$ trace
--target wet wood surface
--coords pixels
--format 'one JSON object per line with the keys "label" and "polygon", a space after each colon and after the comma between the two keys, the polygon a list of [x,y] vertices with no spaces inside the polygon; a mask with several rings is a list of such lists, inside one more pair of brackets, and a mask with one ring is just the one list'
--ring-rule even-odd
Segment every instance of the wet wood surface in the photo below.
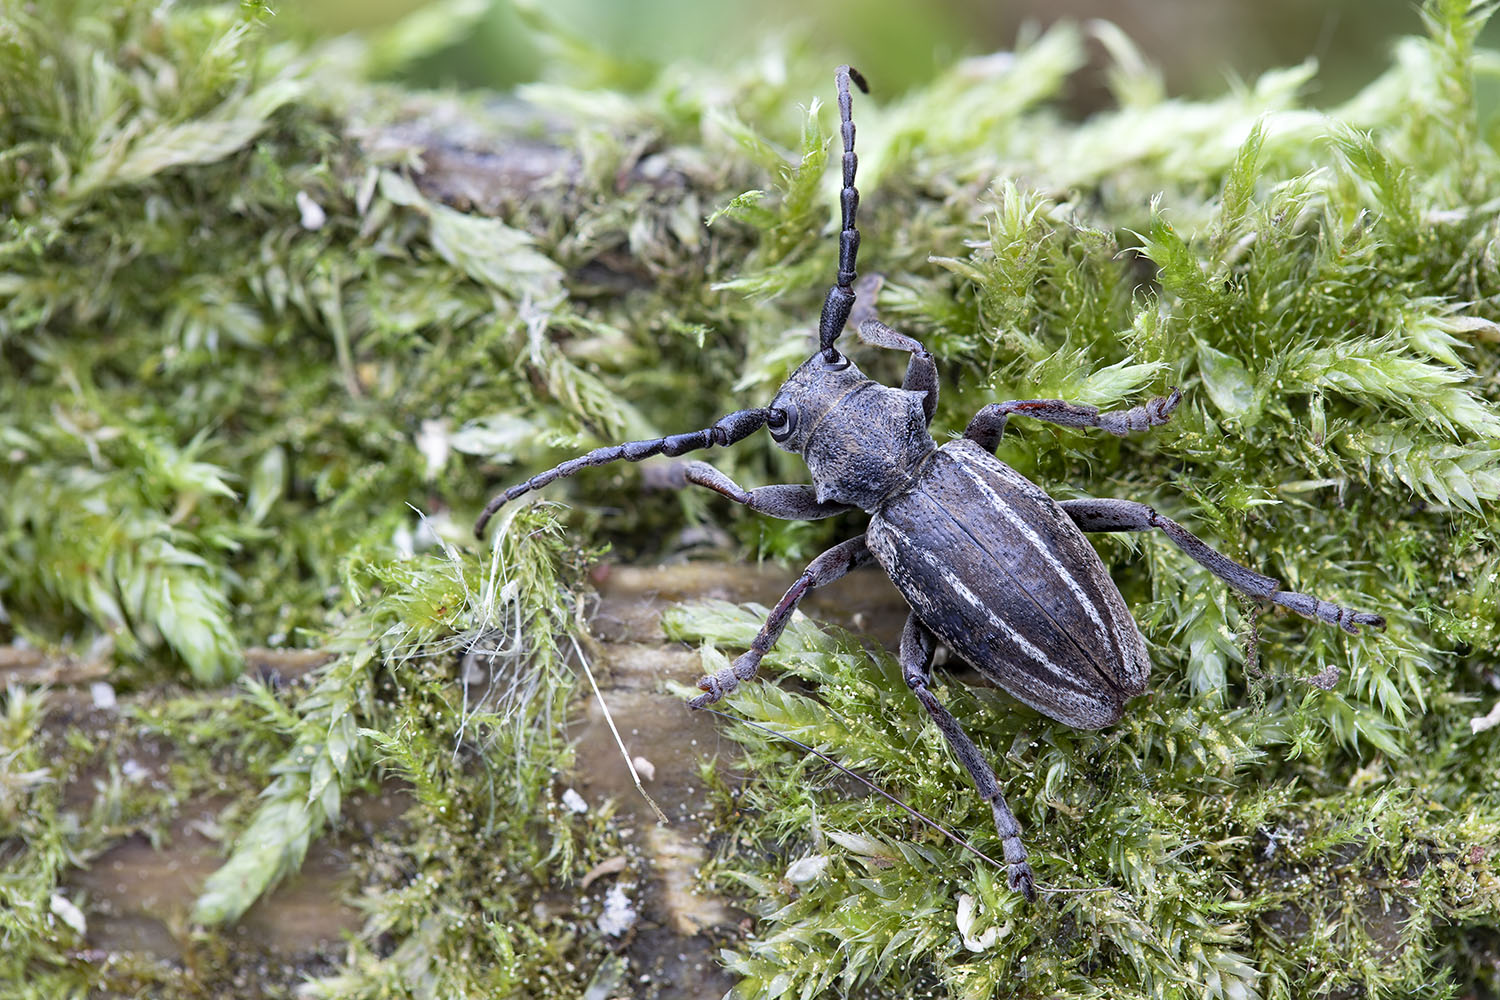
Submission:
{"label": "wet wood surface", "polygon": [[[665,567],[599,566],[594,576],[599,596],[591,617],[590,659],[604,705],[582,679],[568,735],[577,748],[573,788],[590,809],[612,808],[621,823],[632,861],[606,861],[576,891],[603,895],[616,878],[628,878],[640,918],[621,949],[633,982],[651,983],[650,995],[664,999],[722,995],[733,983],[719,968],[716,951],[745,915],[699,888],[697,874],[709,851],[701,818],[706,803],[697,779],[703,759],[733,757],[736,745],[721,736],[721,719],[689,711],[668,683],[692,684],[703,672],[698,650],[667,640],[661,628],[661,613],[673,604],[711,599],[772,605],[796,577],[794,570],[715,563],[684,563]],[[90,953],[102,961],[124,952],[143,960],[192,965],[194,943],[188,915],[206,877],[222,864],[224,846],[216,835],[226,796],[185,801],[163,838],[126,837],[70,875],[62,891],[84,911]],[[355,882],[354,846],[382,836],[398,836],[411,800],[394,781],[376,795],[351,795],[341,824],[315,841],[301,870],[261,899],[228,934],[241,947],[260,956],[268,981],[285,982],[288,969],[304,977],[332,972],[342,960],[345,937],[359,932],[364,916],[349,903],[361,889]],[[0,650],[0,683],[51,683],[49,728],[103,729],[115,708],[100,704],[93,686],[107,674],[102,662],[50,661],[29,649]],[[872,642],[895,645],[907,608],[883,574],[864,569],[810,596],[802,605],[808,615],[870,635]],[[326,662],[321,653],[254,649],[250,668],[287,677],[305,673]],[[170,746],[145,745],[128,757],[135,781],[164,780],[173,758]],[[605,718],[605,705],[643,779],[644,788],[669,818],[663,825],[636,788]],[[85,779],[67,794],[85,811],[94,791]],[[773,674],[756,682],[776,683]]]}

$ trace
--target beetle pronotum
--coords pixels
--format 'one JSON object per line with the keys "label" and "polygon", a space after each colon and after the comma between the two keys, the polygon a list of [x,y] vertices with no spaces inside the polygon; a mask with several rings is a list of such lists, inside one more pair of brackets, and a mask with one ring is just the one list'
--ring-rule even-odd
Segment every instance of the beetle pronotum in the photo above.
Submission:
{"label": "beetle pronotum", "polygon": [[938,447],[928,432],[940,391],[935,361],[919,342],[869,317],[858,324],[858,335],[866,344],[911,354],[900,389],[870,381],[834,346],[853,310],[859,239],[850,81],[868,91],[862,76],[846,65],[836,72],[843,152],[838,272],[821,311],[818,348],[779,389],[769,406],[730,413],[703,430],[600,448],[545,471],[493,498],[475,525],[479,535],[502,504],[588,467],[735,444],[764,425],[780,448],[803,455],[813,482],[744,489],[704,461],[685,462],[685,479],[766,515],[808,521],[859,509],[872,515],[866,531],[817,556],[771,611],[749,649],[721,671],[701,679],[693,709],[714,703],[753,676],[804,595],[873,560],[885,570],[910,606],[898,655],[906,683],[942,733],[991,809],[1007,862],[1009,887],[1035,899],[1034,879],[1016,822],[991,767],[930,689],[930,661],[939,640],[1014,697],[1051,718],[1077,728],[1100,728],[1118,721],[1128,700],[1144,691],[1150,667],[1143,636],[1084,532],[1159,531],[1232,589],[1357,634],[1358,626],[1384,627],[1384,618],[1281,588],[1277,580],[1239,565],[1145,504],[1115,499],[1056,500],[993,455],[1010,414],[1120,435],[1166,424],[1182,397],[1177,390],[1130,409],[1107,412],[1053,398],[992,403],[974,415],[962,437]]}

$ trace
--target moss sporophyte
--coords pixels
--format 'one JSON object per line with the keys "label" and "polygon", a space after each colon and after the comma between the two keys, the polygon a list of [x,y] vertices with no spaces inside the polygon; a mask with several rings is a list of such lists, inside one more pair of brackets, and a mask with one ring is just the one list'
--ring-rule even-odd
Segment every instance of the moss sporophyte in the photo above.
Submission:
{"label": "moss sporophyte", "polygon": [[[0,992],[7,995],[560,996],[608,995],[1153,997],[1457,996],[1494,993],[1500,905],[1496,700],[1500,384],[1495,55],[1480,44],[1488,7],[1434,0],[1379,76],[1347,101],[1319,108],[1316,66],[1274,70],[1203,100],[1168,98],[1158,73],[1117,29],[1058,25],[997,56],[958,62],[907,93],[857,96],[859,211],[861,285],[843,217],[842,116],[815,101],[839,55],[782,46],[717,66],[632,64],[524,9],[544,79],[511,95],[421,92],[389,75],[473,30],[486,5],[450,1],[374,39],[311,43],[260,4],[0,3],[0,671]],[[1151,682],[1112,726],[1084,732],[964,672],[965,652],[916,676],[997,770],[1043,899],[1029,905],[996,868],[776,736],[685,711],[684,695],[723,693],[747,649],[770,681],[739,685],[717,706],[834,758],[998,858],[1010,843],[942,733],[915,705],[899,650],[906,598],[939,593],[858,572],[808,595],[772,645],[756,639],[799,569],[865,531],[863,514],[780,520],[723,497],[830,507],[868,500],[827,490],[885,481],[889,466],[835,475],[801,406],[837,378],[899,386],[881,405],[905,404],[909,440],[849,453],[953,462],[946,485],[999,512],[1007,468],[1047,491],[1067,530],[1141,523],[1090,498],[1127,496],[1296,593],[1387,618],[1386,633],[1360,636],[1249,602],[1161,531],[1088,535],[1124,609],[1090,589],[1103,578],[1076,546],[1047,588],[1127,671],[1105,712],[1148,658]],[[502,512],[481,547],[465,528],[490,493],[592,449],[703,427],[749,403],[800,453],[753,433],[688,473],[712,488],[645,493],[670,463],[591,467]],[[1096,38],[1110,55],[1110,106],[1079,120],[1064,99]],[[856,295],[851,326],[891,350],[809,338],[830,281]],[[924,569],[915,522],[888,534],[892,565],[913,577]],[[668,826],[641,808],[600,707],[610,716]],[[1068,400],[1018,427],[985,407],[1013,399]],[[993,610],[1055,665],[1061,655],[1000,601]]]}

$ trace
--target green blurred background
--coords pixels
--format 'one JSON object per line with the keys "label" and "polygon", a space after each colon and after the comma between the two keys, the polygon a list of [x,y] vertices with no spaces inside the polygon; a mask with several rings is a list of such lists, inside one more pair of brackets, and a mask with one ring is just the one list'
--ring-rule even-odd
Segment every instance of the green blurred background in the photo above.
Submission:
{"label": "green blurred background", "polygon": [[[1321,68],[1312,103],[1330,104],[1345,98],[1387,64],[1389,42],[1401,35],[1421,33],[1420,14],[1411,0],[1017,0],[1002,2],[952,0],[759,0],[753,3],[706,3],[701,0],[551,0],[526,6],[626,61],[728,63],[753,55],[767,38],[826,50],[828,63],[848,61],[864,67],[886,96],[920,83],[957,58],[1010,48],[1027,25],[1105,18],[1124,28],[1146,57],[1161,66],[1169,94],[1202,97],[1222,92],[1226,78],[1251,78],[1267,68],[1317,59]],[[474,0],[488,9],[465,41],[406,70],[406,80],[433,85],[505,87],[537,78],[544,57],[532,43],[512,0]],[[277,11],[282,28],[321,36],[378,29],[424,7],[423,0],[309,0]],[[1070,101],[1079,112],[1094,109],[1103,99],[1102,79],[1094,87],[1085,73],[1075,84]]]}

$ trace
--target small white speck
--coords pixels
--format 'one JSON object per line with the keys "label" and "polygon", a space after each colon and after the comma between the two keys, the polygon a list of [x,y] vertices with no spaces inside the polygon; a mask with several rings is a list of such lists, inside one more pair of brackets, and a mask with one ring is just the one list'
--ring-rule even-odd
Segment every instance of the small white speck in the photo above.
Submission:
{"label": "small white speck", "polygon": [[587,813],[589,809],[588,803],[576,790],[570,787],[563,792],[562,799],[563,805],[571,811],[577,814]]}
{"label": "small white speck", "polygon": [[959,895],[959,901],[956,916],[956,924],[967,950],[976,953],[988,950],[1000,939],[1008,935],[1011,929],[1011,924],[1008,920],[1002,927],[991,926],[977,937],[972,934],[976,921],[977,900],[966,892]]}
{"label": "small white speck", "polygon": [[622,886],[617,884],[611,887],[605,897],[604,910],[598,920],[599,929],[607,935],[618,937],[625,933],[637,920],[637,912]]}
{"label": "small white speck", "polygon": [[138,782],[149,776],[151,770],[136,760],[131,758],[125,760],[121,766],[121,772],[123,777],[132,782]]}
{"label": "small white speck", "polygon": [[451,452],[452,438],[449,422],[445,419],[424,419],[415,438],[415,445],[426,461],[424,476],[429,482],[445,467]]}
{"label": "small white speck", "polygon": [[1477,734],[1500,724],[1500,702],[1497,702],[1485,716],[1473,717],[1470,721],[1472,733]]}
{"label": "small white speck", "polygon": [[392,536],[392,546],[395,551],[397,558],[405,560],[413,558],[415,554],[415,537],[410,528],[403,524],[396,527]]}
{"label": "small white speck", "polygon": [[301,216],[300,222],[303,228],[310,231],[316,231],[322,228],[327,220],[326,213],[318,203],[305,191],[299,191],[295,197],[295,201]]}
{"label": "small white speck", "polygon": [[632,761],[635,769],[641,778],[647,781],[653,780],[655,775],[655,764],[643,756],[635,756]]}
{"label": "small white speck", "polygon": [[63,895],[55,893],[51,896],[50,905],[51,912],[79,935],[85,935],[87,931],[86,919],[82,911],[72,902]]}
{"label": "small white speck", "polygon": [[117,703],[115,691],[110,683],[100,681],[90,684],[90,693],[94,707],[98,709],[107,710],[115,708]]}
{"label": "small white speck", "polygon": [[795,884],[804,884],[820,877],[826,868],[830,858],[825,855],[814,855],[799,859],[791,864],[788,868],[785,876],[787,880]]}

